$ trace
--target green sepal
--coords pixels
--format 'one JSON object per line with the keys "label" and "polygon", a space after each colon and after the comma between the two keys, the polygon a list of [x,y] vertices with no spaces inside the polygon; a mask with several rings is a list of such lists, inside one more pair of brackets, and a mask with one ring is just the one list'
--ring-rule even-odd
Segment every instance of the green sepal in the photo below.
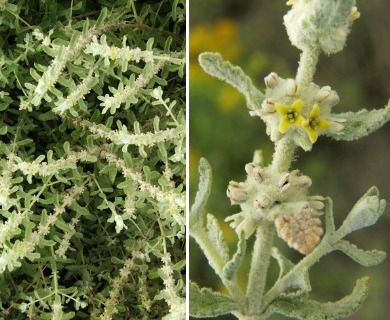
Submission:
{"label": "green sepal", "polygon": [[227,263],[229,259],[229,250],[228,246],[225,241],[222,230],[221,229],[218,220],[211,214],[207,214],[206,226],[208,239],[210,240],[210,241],[215,247],[220,257],[224,263]]}
{"label": "green sepal", "polygon": [[336,302],[332,302],[322,303],[315,301],[298,298],[279,298],[272,302],[272,304],[268,307],[267,311],[271,313],[278,313],[292,318],[306,320],[328,320],[347,317],[355,313],[361,306],[367,296],[369,277],[365,277],[357,280],[356,285],[351,294]]}
{"label": "green sepal", "polygon": [[227,296],[217,292],[212,291],[211,289],[205,288],[200,289],[198,285],[194,282],[190,282],[189,292],[190,296],[190,315],[197,318],[215,317],[231,313],[233,311],[238,310],[238,305],[232,299]]}
{"label": "green sepal", "polygon": [[230,62],[223,60],[219,53],[214,53],[206,52],[199,55],[199,61],[201,66],[207,73],[224,81],[231,85],[235,88],[245,96],[248,104],[252,106],[255,109],[260,109],[262,100],[264,95],[252,84],[252,80],[245,74],[241,68],[237,66],[233,66]]}
{"label": "green sepal", "polygon": [[343,140],[350,141],[358,139],[368,135],[378,129],[390,120],[390,102],[386,107],[381,109],[369,110],[363,109],[357,112],[352,112],[342,113],[332,116],[336,120],[346,121],[341,123],[344,127],[341,132],[324,131],[324,134],[333,138],[336,140]]}
{"label": "green sepal", "polygon": [[382,262],[386,257],[386,253],[378,250],[366,251],[357,247],[357,246],[345,240],[341,240],[332,246],[336,249],[341,251],[347,255],[352,259],[363,266],[368,267],[376,265]]}
{"label": "green sepal", "polygon": [[237,246],[237,250],[230,261],[227,262],[223,269],[223,273],[224,277],[228,280],[232,280],[236,275],[239,268],[240,267],[246,252],[246,240],[244,232],[242,232],[239,238],[239,240]]}
{"label": "green sepal", "polygon": [[191,208],[190,213],[190,233],[194,232],[196,227],[203,226],[203,214],[205,210],[205,207],[209,197],[211,188],[212,180],[212,171],[210,166],[206,159],[202,158],[201,157],[198,168],[199,174],[199,181],[198,190],[196,194],[194,203]]}

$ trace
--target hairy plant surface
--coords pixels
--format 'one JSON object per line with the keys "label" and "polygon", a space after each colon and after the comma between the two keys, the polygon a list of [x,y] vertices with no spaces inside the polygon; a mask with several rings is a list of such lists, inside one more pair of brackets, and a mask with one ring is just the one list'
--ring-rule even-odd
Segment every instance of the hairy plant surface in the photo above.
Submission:
{"label": "hairy plant surface", "polygon": [[[318,302],[311,297],[310,268],[328,253],[339,250],[363,266],[373,266],[383,261],[387,253],[378,250],[366,251],[344,239],[352,232],[373,225],[385,210],[385,200],[380,199],[377,188],[371,187],[352,208],[341,225],[337,228],[333,219],[333,204],[331,198],[308,193],[313,180],[296,169],[290,169],[298,148],[309,152],[318,140],[326,136],[338,140],[352,141],[365,136],[379,128],[390,119],[390,104],[382,109],[355,112],[333,113],[333,107],[341,101],[336,91],[327,86],[319,86],[312,81],[320,53],[333,54],[342,51],[352,24],[360,15],[353,0],[344,1],[294,0],[287,3],[292,8],[283,18],[291,43],[302,51],[297,72],[295,78],[282,79],[274,71],[265,78],[266,90],[258,90],[242,69],[224,60],[220,54],[207,52],[200,55],[199,63],[206,72],[230,84],[245,96],[250,115],[261,118],[265,123],[268,136],[275,146],[272,162],[266,165],[260,151],[256,151],[253,161],[244,166],[248,178],[243,182],[230,181],[226,192],[232,205],[238,205],[241,211],[225,218],[239,237],[235,253],[231,254],[221,227],[214,215],[204,213],[211,189],[212,175],[210,166],[205,159],[201,159],[199,166],[200,179],[198,192],[190,213],[190,234],[199,245],[209,262],[227,290],[227,295],[205,288],[201,288],[195,283],[190,284],[190,315],[201,318],[232,314],[241,319],[267,319],[276,314],[298,319],[333,319],[352,315],[359,309],[368,293],[368,277],[358,279],[351,294],[335,302]],[[255,238],[246,287],[241,287],[238,278],[249,238]],[[286,242],[288,246],[300,252],[304,257],[294,264],[274,245],[277,236]],[[279,266],[279,275],[272,284],[267,277],[272,258]]]}
{"label": "hairy plant surface", "polygon": [[185,258],[185,1],[87,1],[83,0],[61,1],[21,1],[0,1],[0,319],[183,319],[185,315],[184,271]]}

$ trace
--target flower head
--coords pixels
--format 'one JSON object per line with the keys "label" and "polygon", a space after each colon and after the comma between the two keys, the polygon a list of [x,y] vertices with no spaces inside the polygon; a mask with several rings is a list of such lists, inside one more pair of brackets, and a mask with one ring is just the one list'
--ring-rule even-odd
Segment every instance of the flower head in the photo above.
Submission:
{"label": "flower head", "polygon": [[305,128],[308,133],[311,143],[315,143],[318,137],[318,130],[322,130],[327,129],[331,126],[329,122],[325,120],[320,118],[320,109],[318,105],[319,104],[314,104],[311,112],[308,119],[306,119],[302,122],[302,126]]}
{"label": "flower head", "polygon": [[285,133],[292,125],[301,126],[304,119],[301,115],[301,110],[303,105],[303,101],[299,99],[297,99],[291,106],[287,106],[285,105],[280,103],[276,103],[276,109],[280,116],[281,116],[281,120],[279,126],[279,130],[281,133]]}

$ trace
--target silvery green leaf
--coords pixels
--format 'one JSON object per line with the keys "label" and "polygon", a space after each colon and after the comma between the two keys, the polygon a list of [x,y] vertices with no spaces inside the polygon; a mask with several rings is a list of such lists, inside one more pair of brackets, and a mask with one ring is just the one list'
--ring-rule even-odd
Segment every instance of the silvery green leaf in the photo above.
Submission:
{"label": "silvery green leaf", "polygon": [[344,240],[340,240],[332,247],[343,252],[355,261],[364,266],[368,267],[376,265],[382,262],[386,257],[386,253],[378,250],[366,251],[357,247],[357,246],[349,242]]}
{"label": "silvery green leaf", "polygon": [[231,280],[235,277],[239,268],[240,267],[246,252],[246,241],[245,234],[241,232],[237,246],[237,250],[230,261],[227,262],[223,269],[223,273],[226,279]]}
{"label": "silvery green leaf", "polygon": [[381,109],[369,110],[363,109],[358,112],[352,112],[342,113],[332,116],[336,120],[346,121],[340,123],[344,126],[341,132],[336,132],[328,131],[324,132],[324,134],[333,138],[336,140],[344,140],[349,141],[356,140],[363,137],[368,135],[381,127],[390,120],[390,104]]}
{"label": "silvery green leaf", "polygon": [[199,181],[198,190],[196,194],[194,203],[191,208],[190,213],[190,230],[191,232],[191,227],[195,227],[195,225],[203,225],[203,214],[205,210],[205,207],[209,197],[211,188],[212,180],[212,171],[210,166],[206,159],[202,158],[201,157],[198,168],[199,174]]}
{"label": "silvery green leaf", "polygon": [[267,311],[274,313],[278,313],[292,318],[306,320],[326,320],[343,318],[351,315],[357,311],[361,306],[368,293],[368,277],[364,277],[356,282],[356,286],[351,294],[336,302],[332,302],[322,303],[315,301],[303,299],[299,297],[297,298],[278,298],[268,307]]}
{"label": "silvery green leaf", "polygon": [[247,102],[256,109],[260,109],[263,98],[263,94],[252,84],[252,80],[245,74],[241,68],[237,66],[233,66],[230,62],[223,60],[219,53],[212,53],[206,52],[199,55],[199,60],[200,64],[205,71],[211,75],[216,77],[226,82],[231,85],[243,94],[246,98]]}
{"label": "silvery green leaf", "polygon": [[208,237],[213,245],[214,245],[221,258],[226,264],[229,259],[229,249],[225,241],[222,230],[221,229],[218,220],[211,214],[207,214],[206,225],[207,233]]}
{"label": "silvery green leaf", "polygon": [[335,228],[333,214],[333,202],[331,198],[327,197],[325,199],[325,215],[326,233],[329,235],[333,235],[335,231]]}
{"label": "silvery green leaf", "polygon": [[190,282],[190,315],[197,318],[215,317],[231,313],[233,311],[238,310],[237,304],[229,297],[217,292],[212,291],[211,289],[205,288],[200,289],[196,283]]}

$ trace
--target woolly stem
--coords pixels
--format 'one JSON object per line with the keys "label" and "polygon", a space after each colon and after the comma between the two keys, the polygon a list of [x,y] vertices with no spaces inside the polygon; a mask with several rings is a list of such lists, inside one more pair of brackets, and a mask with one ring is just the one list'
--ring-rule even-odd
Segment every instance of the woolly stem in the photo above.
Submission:
{"label": "woolly stem", "polygon": [[299,66],[297,71],[296,82],[302,87],[300,88],[308,87],[312,80],[315,73],[317,62],[318,64],[319,52],[319,48],[311,48],[306,50],[301,53],[300,57]]}
{"label": "woolly stem", "polygon": [[274,170],[279,172],[283,172],[288,171],[294,158],[294,153],[296,146],[294,142],[286,136],[276,142],[275,145],[275,151],[273,155],[273,160],[271,165]]}
{"label": "woolly stem", "polygon": [[259,314],[262,306],[262,301],[267,275],[267,271],[270,263],[271,253],[275,231],[273,224],[269,223],[265,224],[261,224],[257,229],[256,234],[256,240],[254,245],[252,258],[248,281],[247,291],[246,294],[248,301],[248,308],[250,315]]}

